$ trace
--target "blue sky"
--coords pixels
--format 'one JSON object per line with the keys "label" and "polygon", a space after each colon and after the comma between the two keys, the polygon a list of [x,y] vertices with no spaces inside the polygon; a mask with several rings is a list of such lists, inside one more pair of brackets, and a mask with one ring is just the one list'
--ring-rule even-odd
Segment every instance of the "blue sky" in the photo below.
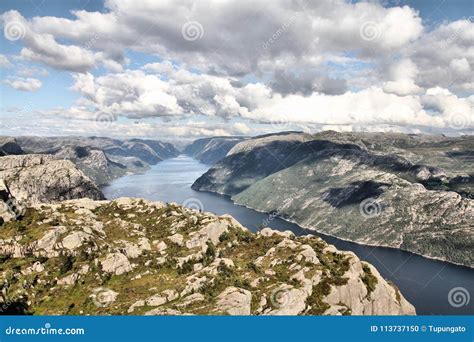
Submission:
{"label": "blue sky", "polygon": [[[36,134],[42,135],[95,133],[114,136],[135,135],[171,138],[186,138],[218,134],[257,134],[286,129],[297,129],[311,132],[323,129],[352,130],[384,130],[470,134],[473,126],[472,114],[473,92],[472,76],[473,56],[467,49],[471,43],[474,17],[474,2],[469,0],[412,1],[394,0],[364,2],[329,0],[316,4],[302,1],[300,6],[287,6],[284,1],[252,5],[250,1],[213,3],[204,1],[199,4],[184,0],[152,4],[143,2],[93,1],[4,0],[0,4],[1,22],[5,30],[11,22],[19,24],[25,36],[20,39],[11,39],[6,32],[0,37],[1,74],[0,91],[1,135]],[[197,38],[184,36],[187,23],[199,32]],[[105,129],[97,124],[99,115],[110,123]]]}

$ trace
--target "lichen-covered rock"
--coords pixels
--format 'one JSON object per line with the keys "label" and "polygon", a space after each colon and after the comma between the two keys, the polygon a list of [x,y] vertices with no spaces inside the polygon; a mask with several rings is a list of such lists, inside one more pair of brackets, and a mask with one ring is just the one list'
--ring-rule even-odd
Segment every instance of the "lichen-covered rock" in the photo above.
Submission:
{"label": "lichen-covered rock", "polygon": [[83,242],[84,242],[91,239],[92,237],[93,236],[82,231],[76,231],[78,232],[74,232],[67,236],[62,240],[62,246],[68,250],[72,251],[76,249],[81,246],[82,246]]}
{"label": "lichen-covered rock", "polygon": [[233,287],[228,287],[218,296],[217,307],[218,309],[227,313],[230,315],[250,315],[251,311],[251,304],[252,296],[250,291],[244,289]]}
{"label": "lichen-covered rock", "polygon": [[105,259],[101,260],[101,267],[105,272],[112,273],[116,275],[120,275],[127,272],[131,271],[132,267],[128,259],[124,254],[120,253],[111,253],[106,256]]}
{"label": "lichen-covered rock", "polygon": [[79,276],[79,275],[74,273],[70,275],[69,275],[58,280],[57,283],[59,285],[71,285],[75,284]]}

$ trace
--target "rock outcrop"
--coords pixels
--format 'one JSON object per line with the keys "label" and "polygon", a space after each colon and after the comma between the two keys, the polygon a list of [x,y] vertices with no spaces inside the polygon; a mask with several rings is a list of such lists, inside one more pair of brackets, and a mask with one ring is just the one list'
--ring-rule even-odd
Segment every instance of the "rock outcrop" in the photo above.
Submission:
{"label": "rock outcrop", "polygon": [[11,221],[11,220],[15,220],[21,217],[24,213],[24,208],[19,205],[16,199],[12,194],[10,190],[4,180],[0,178],[0,224]]}
{"label": "rock outcrop", "polygon": [[27,209],[23,217],[15,222],[4,223],[0,230],[0,277],[1,301],[27,303],[27,311],[36,314],[115,314],[180,315],[189,314],[240,315],[415,315],[415,309],[394,286],[385,281],[372,266],[360,260],[353,253],[340,251],[312,235],[296,237],[290,232],[279,232],[267,228],[256,234],[249,231],[228,215],[220,216],[199,212],[173,204],[126,198],[121,198],[114,201],[72,200],[54,204],[39,204]]}
{"label": "rock outcrop", "polygon": [[73,163],[67,160],[57,160],[48,155],[11,155],[9,156],[0,157],[0,179],[2,179],[7,183],[12,195],[20,203],[24,205],[87,197],[93,199],[102,199],[103,195],[97,187],[84,173],[77,169]]}
{"label": "rock outcrop", "polygon": [[152,165],[167,158],[176,156],[180,153],[171,144],[153,140],[135,139],[123,140],[100,137],[20,137],[12,138],[6,137],[0,140],[0,147],[3,141],[14,143],[20,148],[22,153],[12,153],[16,151],[10,146],[10,153],[3,154],[44,154],[51,155],[55,159],[63,159],[71,161],[92,180],[98,185],[103,185],[126,174],[145,171]]}

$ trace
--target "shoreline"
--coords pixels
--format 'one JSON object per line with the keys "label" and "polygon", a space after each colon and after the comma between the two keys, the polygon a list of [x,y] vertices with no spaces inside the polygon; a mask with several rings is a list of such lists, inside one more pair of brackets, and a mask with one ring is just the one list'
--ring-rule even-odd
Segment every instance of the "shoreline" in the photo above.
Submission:
{"label": "shoreline", "polygon": [[[276,215],[274,217],[289,223],[294,224],[304,231],[308,231],[308,234],[315,233],[332,238],[334,238],[346,242],[353,243],[358,245],[370,247],[385,248],[393,250],[398,250],[428,259],[443,262],[470,270],[474,270],[474,265],[471,266],[451,261],[441,258],[426,255],[402,248],[385,245],[380,245],[356,241],[323,232],[320,231],[311,227],[305,226],[293,220]],[[215,191],[197,189],[193,187],[195,179],[190,187],[190,188],[196,191],[204,193],[208,193],[222,197],[231,201],[234,205],[249,209],[259,213],[270,215],[271,213],[254,208],[243,204],[237,203],[232,199],[232,196]],[[150,170],[152,165],[146,171],[132,172],[130,175],[143,174]],[[180,154],[174,158],[175,158],[181,155],[187,156],[201,163],[199,160],[191,156],[184,154]],[[100,190],[105,187],[110,185],[110,184],[98,186]],[[167,158],[153,165],[157,165],[161,162],[173,158]],[[117,180],[128,175],[123,175],[111,181]]]}
{"label": "shoreline", "polygon": [[[409,250],[403,248],[395,247],[387,245],[380,245],[356,241],[326,233],[315,229],[310,227],[305,226],[297,222],[287,218],[277,215],[274,216],[274,217],[282,220],[296,225],[303,230],[308,231],[308,235],[312,232],[325,236],[337,239],[342,241],[370,247],[385,248],[393,250],[399,250],[405,252],[428,259],[447,263],[474,271],[474,265],[471,266],[454,262],[437,257],[430,256],[422,254]],[[231,196],[217,192],[206,190],[201,190],[193,188],[195,191],[211,193],[220,196],[222,196],[228,199],[235,205],[256,211],[263,214],[270,215],[271,213],[264,211],[248,206],[233,201]]]}
{"label": "shoreline", "polygon": [[[414,255],[441,262],[445,262],[453,265],[463,267],[474,271],[474,265],[470,266],[454,262],[440,258],[426,255],[418,253],[406,249],[385,245],[379,245],[367,243],[360,242],[344,238],[319,231],[302,225],[295,221],[276,215],[276,217],[287,222],[292,223],[296,225],[302,229],[308,231],[312,231],[321,235],[326,236],[347,242],[370,247],[385,248],[395,250],[399,250],[405,252],[410,253]],[[243,207],[262,213],[270,215],[270,213],[263,211],[234,202],[230,199],[234,204]]]}

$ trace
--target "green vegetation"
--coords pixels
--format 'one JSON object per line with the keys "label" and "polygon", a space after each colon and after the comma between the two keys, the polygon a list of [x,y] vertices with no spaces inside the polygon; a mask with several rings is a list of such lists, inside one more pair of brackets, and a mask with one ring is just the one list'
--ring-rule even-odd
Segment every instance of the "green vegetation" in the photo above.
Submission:
{"label": "green vegetation", "polygon": [[[332,288],[347,284],[346,274],[349,270],[352,256],[329,249],[327,244],[318,237],[310,236],[296,238],[279,234],[269,236],[257,235],[241,228],[228,218],[193,212],[176,205],[156,205],[141,201],[135,201],[126,205],[115,202],[100,204],[87,215],[87,209],[79,208],[74,204],[64,204],[52,211],[48,205],[37,211],[29,211],[23,220],[5,225],[1,231],[3,239],[15,233],[20,244],[36,241],[55,229],[61,229],[56,241],[50,241],[56,252],[48,256],[13,258],[9,254],[1,257],[0,272],[6,276],[0,286],[12,301],[31,304],[26,308],[33,314],[61,314],[65,315],[92,314],[125,314],[135,302],[157,295],[164,296],[163,291],[172,290],[175,294],[170,301],[163,304],[158,308],[198,314],[225,314],[216,309],[217,298],[227,287],[237,287],[251,292],[251,313],[260,314],[265,310],[277,309],[270,299],[274,290],[282,285],[294,289],[302,289],[305,282],[294,276],[301,269],[305,279],[321,279],[313,288],[312,295],[306,299],[308,309],[304,314],[322,314],[330,307],[324,300]],[[201,233],[209,223],[222,224],[227,228],[218,238],[218,242],[214,245],[210,239],[193,248],[187,248],[185,244],[171,241],[170,236],[180,233],[185,242]],[[128,258],[132,269],[120,274],[109,273],[102,270],[102,262],[111,253],[120,253]],[[97,306],[92,298],[95,290],[103,288],[116,292],[117,297],[111,306]],[[59,241],[69,235],[85,230],[90,238],[80,242],[72,251],[64,249]],[[299,254],[312,247],[318,260],[312,262]],[[364,267],[364,282],[368,288],[377,280]],[[204,300],[182,304],[187,295],[202,294]],[[134,307],[133,314],[141,314],[156,308],[148,305]],[[344,315],[352,313],[348,307],[339,311]],[[45,270],[32,270],[33,264]],[[260,304],[261,298],[266,298],[266,304]],[[138,245],[145,240],[144,248]],[[68,286],[63,279],[71,282]],[[23,227],[19,233],[17,226]]]}
{"label": "green vegetation", "polygon": [[369,266],[365,263],[363,263],[363,270],[364,274],[361,278],[367,289],[367,297],[370,298],[371,293],[374,291],[376,286],[378,282],[377,278],[373,275],[371,270]]}

